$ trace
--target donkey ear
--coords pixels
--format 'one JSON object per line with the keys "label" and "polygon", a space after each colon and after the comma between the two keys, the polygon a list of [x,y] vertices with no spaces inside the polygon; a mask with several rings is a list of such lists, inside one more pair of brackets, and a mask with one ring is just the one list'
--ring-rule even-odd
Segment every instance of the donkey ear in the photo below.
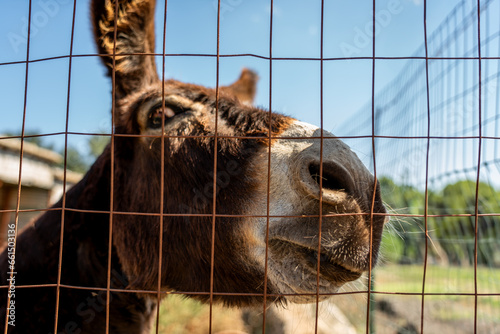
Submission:
{"label": "donkey ear", "polygon": [[[115,47],[115,84],[116,98],[120,99],[144,86],[159,81],[154,56],[144,54],[154,54],[155,39],[154,30],[154,16],[155,0],[93,0],[92,4],[94,33],[101,58],[108,69],[108,76],[112,77],[113,69],[113,55]],[[116,16],[116,41],[114,41],[115,35],[115,11],[118,7],[118,12]]]}
{"label": "donkey ear", "polygon": [[230,85],[221,87],[222,90],[235,96],[239,99],[240,102],[250,105],[253,104],[254,99],[256,92],[256,87],[259,77],[254,71],[244,68],[241,73],[240,77],[237,81]]}

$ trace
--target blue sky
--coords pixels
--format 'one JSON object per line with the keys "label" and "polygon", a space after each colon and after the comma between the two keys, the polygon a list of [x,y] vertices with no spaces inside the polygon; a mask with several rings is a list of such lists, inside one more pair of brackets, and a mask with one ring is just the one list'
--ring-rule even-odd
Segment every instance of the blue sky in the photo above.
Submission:
{"label": "blue sky", "polygon": [[[25,84],[26,64],[4,64],[26,60],[26,27],[28,16],[28,1],[1,1],[0,6],[0,51],[0,100],[0,133],[21,130]],[[28,80],[26,129],[45,134],[65,131],[68,88],[69,58],[30,62]],[[324,62],[324,99],[323,122],[325,129],[334,133],[343,133],[342,124],[371,101],[372,79],[372,60],[333,60]],[[98,58],[94,56],[73,57],[69,110],[69,131],[90,133],[111,131],[110,119],[111,85]],[[272,110],[284,113],[313,124],[320,126],[320,62],[316,60],[274,60],[272,64]],[[319,58],[320,54],[320,33],[321,1],[275,0],[273,8],[273,57]],[[372,1],[325,1],[324,24],[324,58],[372,57],[371,27],[372,23]],[[166,54],[216,54],[217,20],[216,2],[209,0],[169,0],[167,13]],[[220,27],[220,54],[254,54],[269,57],[270,1],[252,0],[223,0]],[[423,0],[382,0],[376,2],[377,29],[376,42],[376,57],[412,57],[424,41]],[[73,2],[69,0],[32,0],[32,31],[29,59],[34,60],[69,55]],[[216,57],[192,56],[166,56],[166,77],[213,87],[216,81]],[[257,71],[260,77],[256,104],[269,109],[269,61],[249,56],[220,58],[220,84],[229,84],[238,77],[241,68],[249,67]],[[77,0],[73,55],[90,55],[96,53],[90,23],[89,0]],[[376,60],[375,91],[380,91],[408,65],[407,60]],[[460,0],[442,1],[428,1],[427,27],[429,32],[433,31]],[[157,53],[161,53],[163,45],[163,4],[160,0],[156,11]],[[71,134],[69,143],[84,151],[87,138]],[[44,137],[44,141],[60,148],[64,143],[64,135]],[[470,9],[476,2],[467,0]]]}
{"label": "blue sky", "polygon": [[[64,131],[68,80],[68,58],[31,63],[29,69],[27,129],[35,129],[45,133]],[[108,125],[110,102],[110,82],[103,76],[104,70],[96,57],[74,58],[72,70],[69,131],[96,131]],[[273,57],[320,57],[320,2],[302,1],[274,1]],[[272,109],[292,115],[306,121],[319,125],[319,61],[273,61],[273,84]],[[216,54],[217,13],[213,1],[172,1],[168,2],[166,53]],[[270,7],[268,1],[223,1],[220,54],[250,53],[269,56],[269,23]],[[332,130],[344,118],[364,104],[370,98],[371,84],[371,61],[338,61],[325,63],[325,129]],[[32,12],[35,31],[30,42],[30,60],[69,54],[73,2],[68,0],[34,0]],[[340,44],[353,44],[357,26],[362,30],[371,20],[371,1],[345,2],[327,2],[325,9],[325,57],[344,57]],[[401,12],[392,17],[390,22],[377,37],[381,55],[410,55],[423,40],[422,23],[422,6],[411,1],[396,1]],[[23,36],[28,14],[28,1],[1,3],[0,18],[0,62],[24,61],[26,57],[26,44],[19,42],[18,36]],[[0,127],[0,131],[21,128],[25,72],[25,64],[0,66],[0,111],[5,122]],[[210,86],[215,86],[215,57],[166,57],[167,77]],[[256,104],[269,108],[269,61],[250,57],[222,58],[220,65],[220,83],[226,84],[237,78],[240,69],[245,66],[257,70],[261,78]],[[78,0],[77,5],[73,54],[95,54],[90,24],[88,2]],[[157,10],[157,52],[161,52],[163,4],[159,3]],[[367,40],[352,56],[371,56],[371,41]],[[387,8],[388,1],[380,1],[380,9]]]}

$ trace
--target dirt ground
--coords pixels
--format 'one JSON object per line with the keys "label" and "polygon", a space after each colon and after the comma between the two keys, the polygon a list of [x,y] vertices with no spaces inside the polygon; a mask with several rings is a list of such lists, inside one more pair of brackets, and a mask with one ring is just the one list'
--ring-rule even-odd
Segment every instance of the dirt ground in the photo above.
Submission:
{"label": "dirt ground", "polygon": [[[421,333],[421,298],[417,296],[387,295],[377,295],[375,299],[374,326],[372,333],[391,334],[412,334]],[[470,297],[457,301],[441,300],[434,298],[426,297],[424,309],[424,333],[452,334],[465,334],[474,333],[474,298]],[[366,295],[346,295],[335,297],[334,301],[356,328],[358,333],[366,333]],[[477,333],[492,334],[500,334],[500,314],[493,314],[486,308],[478,309]]]}

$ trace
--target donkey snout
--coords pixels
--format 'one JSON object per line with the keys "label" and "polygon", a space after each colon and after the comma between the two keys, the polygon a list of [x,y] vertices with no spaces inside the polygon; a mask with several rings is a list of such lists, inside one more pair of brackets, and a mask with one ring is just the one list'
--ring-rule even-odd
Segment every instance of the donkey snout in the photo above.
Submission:
{"label": "donkey snout", "polygon": [[[326,153],[321,160],[318,155],[306,151],[299,154],[299,159],[296,166],[299,170],[296,182],[302,190],[303,194],[312,200],[307,202],[309,212],[318,212],[319,206],[325,215],[322,220],[321,229],[321,256],[329,259],[324,263],[332,263],[337,266],[334,271],[338,273],[340,266],[356,274],[369,269],[371,263],[375,265],[385,218],[385,209],[381,200],[379,187],[374,178],[368,170],[362,166],[355,154],[337,145],[331,150],[325,149]],[[318,246],[317,236],[306,240],[300,237],[293,240],[315,250]],[[306,226],[307,230],[314,231],[317,227],[318,220],[312,220]],[[332,153],[335,148],[338,154]],[[370,259],[370,251],[373,255]]]}

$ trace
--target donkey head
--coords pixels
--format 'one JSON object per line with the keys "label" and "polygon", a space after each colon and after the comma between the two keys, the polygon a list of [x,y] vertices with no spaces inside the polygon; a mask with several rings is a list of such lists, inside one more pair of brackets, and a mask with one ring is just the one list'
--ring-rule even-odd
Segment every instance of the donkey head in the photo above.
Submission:
{"label": "donkey head", "polygon": [[264,293],[273,299],[289,299],[296,302],[315,301],[317,289],[323,295],[336,292],[344,283],[359,278],[376,260],[382,232],[385,212],[375,180],[349,147],[329,133],[291,118],[250,106],[255,92],[256,75],[247,69],[233,85],[213,89],[171,80],[161,81],[156,70],[154,52],[154,1],[138,0],[121,1],[93,0],[95,34],[99,51],[113,81],[115,134],[112,148],[104,152],[114,156],[113,243],[124,271],[130,276],[131,288],[156,290],[160,281],[162,289],[188,292],[205,301],[213,287],[214,299],[237,305],[251,304],[262,300]]}

